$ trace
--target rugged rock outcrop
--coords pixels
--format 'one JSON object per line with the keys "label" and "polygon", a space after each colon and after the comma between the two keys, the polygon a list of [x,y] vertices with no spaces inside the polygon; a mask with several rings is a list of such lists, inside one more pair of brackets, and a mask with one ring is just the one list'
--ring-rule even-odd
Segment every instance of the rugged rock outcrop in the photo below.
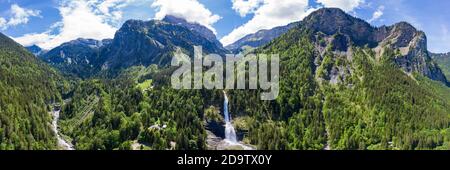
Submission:
{"label": "rugged rock outcrop", "polygon": [[450,78],[450,53],[444,53],[440,54],[434,53],[430,53],[430,54],[433,59],[439,66],[442,70],[446,76],[447,80],[449,80]]}
{"label": "rugged rock outcrop", "polygon": [[[401,22],[391,26],[374,27],[363,20],[359,19],[347,14],[342,10],[334,8],[324,8],[314,12],[303,20],[301,24],[301,29],[305,29],[313,32],[317,41],[322,40],[326,42],[316,42],[319,47],[327,44],[331,45],[331,49],[336,52],[344,52],[344,55],[351,56],[350,48],[354,46],[365,48],[372,48],[377,54],[377,58],[382,57],[386,49],[390,49],[397,52],[394,60],[396,64],[409,74],[417,72],[433,80],[440,81],[448,85],[448,81],[437,64],[432,59],[427,49],[427,38],[424,32],[418,30],[410,24],[405,22]],[[322,48],[317,50],[321,53],[326,49]]]}
{"label": "rugged rock outcrop", "polygon": [[193,57],[193,46],[202,46],[205,54],[213,53],[221,55],[226,53],[226,50],[212,42],[206,38],[195,33],[187,28],[186,27],[162,21],[156,20],[149,21],[129,20],[118,30],[111,44],[101,52],[100,56],[105,60],[102,66],[102,70],[115,70],[130,67],[128,66],[142,65],[147,66],[151,64],[166,65],[171,62],[174,50],[181,49],[191,55]]}
{"label": "rugged rock outcrop", "polygon": [[102,48],[109,45],[112,41],[110,39],[102,40],[84,39],[80,38],[63,44],[59,46],[40,56],[41,59],[49,63],[57,68],[66,74],[70,74],[75,75],[81,77],[88,77],[94,73],[99,70],[96,66],[99,61],[99,53]]}
{"label": "rugged rock outcrop", "polygon": [[210,41],[214,43],[219,47],[222,47],[222,44],[218,41],[216,36],[213,31],[212,31],[206,27],[197,23],[191,23],[187,21],[184,19],[170,15],[167,15],[163,20],[163,21],[177,25],[182,26],[196,33]]}
{"label": "rugged rock outcrop", "polygon": [[114,76],[121,70],[133,66],[157,64],[161,66],[165,66],[170,63],[174,51],[180,49],[191,56],[193,56],[193,46],[202,46],[203,51],[206,55],[212,53],[222,55],[226,54],[227,50],[223,48],[217,40],[213,41],[216,37],[207,28],[196,24],[187,23],[183,20],[172,17],[166,17],[166,21],[170,19],[171,23],[158,20],[145,21],[135,20],[126,21],[120,29],[116,33],[114,39],[109,39],[100,41],[89,39],[79,39],[65,43],[60,46],[53,49],[40,57],[45,61],[49,63],[65,73],[75,75],[79,77],[86,78],[94,75],[101,74]]}

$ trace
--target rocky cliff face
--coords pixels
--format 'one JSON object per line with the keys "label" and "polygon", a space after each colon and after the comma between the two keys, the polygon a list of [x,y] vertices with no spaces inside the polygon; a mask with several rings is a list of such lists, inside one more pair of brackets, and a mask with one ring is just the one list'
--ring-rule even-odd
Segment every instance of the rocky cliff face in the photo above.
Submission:
{"label": "rocky cliff face", "polygon": [[193,57],[193,46],[202,46],[204,54],[208,54],[212,53],[222,55],[226,54],[228,51],[222,47],[220,43],[218,44],[214,34],[205,27],[195,24],[188,23],[183,20],[173,17],[166,17],[170,22],[155,20],[150,21],[130,20],[124,23],[122,27],[116,32],[114,39],[109,39],[100,41],[88,39],[79,39],[65,43],[60,46],[53,49],[40,58],[56,67],[64,73],[71,74],[81,77],[89,77],[103,71],[110,75],[115,75],[118,71],[133,66],[157,64],[161,66],[165,66],[170,63],[174,52],[179,49]]}
{"label": "rocky cliff face", "polygon": [[216,36],[213,31],[212,31],[206,27],[196,23],[192,23],[188,22],[184,19],[176,17],[171,15],[167,15],[162,21],[164,21],[172,24],[181,26],[186,28],[192,31],[193,32],[198,34],[203,37],[217,45],[218,47],[222,47],[222,44],[218,41]]}
{"label": "rocky cliff face", "polygon": [[[117,32],[114,39],[101,41],[80,39],[66,43],[54,49],[42,56],[44,60],[68,72],[90,75],[101,70],[115,70],[130,67],[130,66],[155,64],[163,66],[168,64],[175,50],[180,49],[192,55],[194,46],[203,46],[203,53],[227,54],[228,50],[224,49],[218,41],[213,33],[205,27],[194,23],[189,23],[184,20],[172,16],[168,16],[162,21],[155,20],[149,21],[128,20]],[[312,39],[316,45],[316,51],[321,55],[316,61],[322,60],[328,45],[332,51],[345,55],[351,60],[351,47],[371,48],[376,54],[378,61],[386,52],[386,48],[396,52],[394,59],[395,64],[402,68],[406,73],[411,74],[415,72],[437,81],[448,83],[448,81],[437,64],[432,59],[427,49],[427,39],[425,34],[406,22],[402,22],[391,26],[374,27],[365,21],[352,16],[339,9],[331,8],[324,8],[314,12],[302,21],[269,30],[263,30],[245,37],[227,48],[236,52],[240,51],[242,47],[247,46],[253,48],[262,46],[292,29],[306,30],[312,33]],[[86,74],[83,70],[88,70]]]}
{"label": "rocky cliff face", "polygon": [[[343,11],[339,9],[329,8],[325,8],[314,12],[303,20],[300,28],[312,31],[315,36],[315,40],[319,47],[324,47],[317,50],[321,53],[325,50],[324,45],[330,44],[333,51],[338,52],[351,56],[349,52],[352,46],[370,48],[377,53],[378,60],[386,52],[385,49],[390,49],[397,52],[394,60],[397,65],[403,69],[406,73],[411,74],[417,72],[433,80],[440,81],[447,84],[448,82],[438,65],[433,61],[427,50],[427,39],[425,33],[416,29],[411,25],[405,22],[401,22],[392,26],[374,27],[362,20],[347,14]],[[320,40],[326,42],[317,42]]]}
{"label": "rocky cliff face", "polygon": [[447,80],[449,80],[450,78],[450,53],[441,53],[443,54],[430,53],[430,54],[433,59],[439,66],[442,70],[446,76]]}
{"label": "rocky cliff face", "polygon": [[301,27],[308,29],[314,32],[319,32],[324,34],[330,36],[337,34],[341,34],[346,36],[350,38],[352,45],[361,46],[367,45],[370,47],[374,47],[377,45],[376,34],[375,35],[376,29],[369,24],[363,20],[354,17],[347,14],[343,11],[339,9],[335,8],[324,8],[314,12],[305,18],[302,22]]}
{"label": "rocky cliff face", "polygon": [[408,73],[417,72],[431,79],[447,83],[447,79],[438,66],[432,59],[428,52],[427,47],[427,38],[424,32],[416,30],[414,27],[407,23],[403,22],[390,27],[390,33],[379,45],[384,48],[389,48],[398,49],[400,52],[400,54],[396,56],[395,61],[402,69]]}
{"label": "rocky cliff face", "polygon": [[72,74],[81,77],[87,77],[93,74],[98,70],[95,66],[99,61],[99,53],[102,48],[109,45],[112,42],[109,39],[100,41],[91,39],[81,39],[81,38],[63,44],[59,46],[40,56],[41,59],[49,63],[57,68],[66,74]]}
{"label": "rocky cliff face", "polygon": [[148,22],[135,20],[128,20],[117,32],[111,44],[101,52],[100,56],[104,61],[102,66],[102,70],[113,70],[130,67],[128,66],[142,65],[147,66],[151,64],[157,64],[163,66],[171,62],[174,50],[181,49],[193,56],[193,46],[203,46],[203,52],[207,54],[212,53],[222,55],[226,53],[226,50],[202,36],[200,36],[196,33],[183,26],[177,25],[163,21],[153,20]]}
{"label": "rocky cliff face", "polygon": [[372,48],[380,58],[384,53],[386,48],[401,52],[394,59],[396,64],[409,74],[417,72],[431,79],[447,83],[448,81],[437,64],[432,59],[427,50],[427,39],[425,33],[418,30],[408,23],[401,22],[392,26],[373,27],[365,21],[352,16],[339,9],[333,8],[324,8],[314,12],[302,21],[283,27],[278,27],[271,30],[263,30],[249,35],[226,47],[228,49],[236,52],[246,46],[254,48],[262,46],[285,33],[297,25],[302,29],[314,32],[317,45],[317,51],[322,54],[326,51],[326,47],[329,43],[333,51],[342,53],[351,57],[349,50],[352,46]]}

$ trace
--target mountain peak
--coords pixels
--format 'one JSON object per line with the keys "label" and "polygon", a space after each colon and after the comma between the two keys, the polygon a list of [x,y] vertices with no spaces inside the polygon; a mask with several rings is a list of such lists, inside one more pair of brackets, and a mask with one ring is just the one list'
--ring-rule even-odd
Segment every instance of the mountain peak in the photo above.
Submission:
{"label": "mountain peak", "polygon": [[394,27],[396,27],[400,29],[408,29],[416,31],[418,30],[411,24],[405,21],[404,21],[394,24]]}
{"label": "mountain peak", "polygon": [[[334,22],[328,23],[334,25],[339,25],[348,24],[348,22],[366,22],[362,20],[352,16],[348,14],[344,11],[338,8],[322,8],[313,12],[304,19],[304,22],[311,22],[316,21],[314,22],[329,21],[333,21],[334,18]],[[327,23],[320,23],[323,24],[327,24]]]}
{"label": "mountain peak", "polygon": [[319,9],[311,13],[310,16],[321,15],[323,16],[324,15],[341,16],[345,16],[348,15],[346,12],[339,8],[323,8]]}
{"label": "mountain peak", "polygon": [[28,47],[32,48],[41,49],[38,45],[34,44],[34,45]]}
{"label": "mountain peak", "polygon": [[38,56],[44,53],[44,50],[38,46],[37,45],[33,45],[31,46],[25,47],[28,51],[32,53],[36,56]]}
{"label": "mountain peak", "polygon": [[26,58],[28,58],[28,56],[33,56],[30,51],[29,51],[24,47],[18,43],[16,42],[11,38],[1,33],[0,34],[0,50],[11,51],[13,51],[21,54],[19,56]]}
{"label": "mountain peak", "polygon": [[[154,22],[154,20],[146,21],[131,19],[126,21],[125,22],[122,26],[121,29],[137,30],[145,27],[145,25],[151,22]],[[116,33],[117,35],[117,32]]]}
{"label": "mountain peak", "polygon": [[124,26],[127,25],[133,25],[141,23],[144,23],[144,21],[140,20],[132,19],[128,19],[130,20],[126,20],[124,24]]}
{"label": "mountain peak", "polygon": [[[427,38],[424,32],[418,30],[412,25],[406,22],[401,22],[391,26],[374,27],[364,20],[357,18],[346,13],[343,10],[335,8],[323,8],[312,13],[308,16],[294,29],[305,30],[313,34],[313,41],[319,42],[321,40],[326,41],[325,45],[330,44],[334,52],[348,52],[349,48],[355,46],[355,47],[370,48],[377,54],[377,57],[382,57],[385,48],[387,48],[400,51],[393,61],[406,72],[409,73],[417,72],[431,79],[447,83],[446,79],[440,68],[432,61],[427,49]],[[320,44],[317,44],[318,50],[321,54],[325,52],[326,48]]]}
{"label": "mountain peak", "polygon": [[226,54],[226,50],[221,46],[216,45],[214,41],[206,38],[206,36],[202,36],[204,32],[198,30],[204,30],[213,33],[205,27],[195,24],[184,22],[181,20],[176,20],[181,22],[179,23],[171,20],[171,22],[156,20],[145,21],[133,20],[128,20],[116,33],[112,43],[100,52],[101,60],[100,62],[102,71],[114,73],[115,71],[130,67],[130,66],[141,65],[147,66],[153,64],[161,65],[164,66],[170,63],[173,52],[174,51],[181,48],[193,55],[193,46],[202,46],[204,53]]}
{"label": "mountain peak", "polygon": [[171,15],[167,15],[161,20],[163,21],[175,24],[179,24],[188,23],[187,20],[182,18]]}
{"label": "mountain peak", "polygon": [[367,44],[372,47],[376,46],[377,42],[373,39],[372,35],[375,30],[370,24],[361,19],[352,16],[346,13],[342,10],[337,8],[322,8],[312,13],[303,20],[302,24],[306,28],[314,31],[315,32],[321,32],[327,35],[333,35],[338,33],[342,34],[347,35],[352,39],[355,44],[359,46],[363,46]]}
{"label": "mountain peak", "polygon": [[216,36],[213,31],[206,27],[197,23],[188,22],[187,20],[182,18],[171,15],[166,15],[162,20],[162,21],[176,25],[182,26],[202,36],[208,40],[216,44],[217,46],[222,47],[222,44],[218,41]]}
{"label": "mountain peak", "polygon": [[1,33],[0,34],[0,49],[3,48],[8,48],[6,49],[13,48],[19,48],[20,45],[18,44],[13,40],[9,37]]}

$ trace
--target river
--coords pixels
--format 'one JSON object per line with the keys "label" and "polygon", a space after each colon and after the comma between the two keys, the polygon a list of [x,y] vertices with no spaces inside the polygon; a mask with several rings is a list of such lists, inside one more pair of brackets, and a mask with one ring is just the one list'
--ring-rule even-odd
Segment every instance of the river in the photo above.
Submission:
{"label": "river", "polygon": [[58,147],[64,150],[75,150],[72,144],[68,142],[64,139],[61,137],[60,132],[58,127],[58,123],[60,115],[60,110],[55,110],[51,112],[53,118],[52,123],[52,128],[54,132],[56,135],[57,139],[57,143]]}

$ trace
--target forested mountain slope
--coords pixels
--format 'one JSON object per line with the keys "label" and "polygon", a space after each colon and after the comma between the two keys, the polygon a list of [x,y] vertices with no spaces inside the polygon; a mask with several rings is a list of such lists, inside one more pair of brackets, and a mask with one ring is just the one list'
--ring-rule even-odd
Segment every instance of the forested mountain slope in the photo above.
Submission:
{"label": "forested mountain slope", "polygon": [[[261,48],[256,49],[254,53],[279,54],[281,59],[280,95],[273,101],[260,101],[260,90],[227,90],[233,122],[244,143],[255,145],[259,149],[394,149],[450,149],[450,91],[447,80],[439,67],[431,58],[427,49],[425,34],[405,22],[377,28],[338,9],[323,8],[313,13],[283,35]],[[63,133],[71,137],[76,149],[206,149],[208,124],[224,125],[221,110],[223,106],[223,92],[219,90],[176,90],[171,87],[170,76],[176,68],[166,67],[174,51],[179,48],[192,55],[193,45],[203,45],[205,53],[226,53],[224,49],[184,27],[161,21],[142,21],[130,20],[119,30],[110,46],[101,51],[102,70],[115,75],[78,81],[68,96],[72,99],[63,106],[61,124]]]}
{"label": "forested mountain slope", "polygon": [[[337,149],[449,149],[450,138],[449,134],[450,90],[446,85],[439,68],[429,60],[429,56],[423,53],[410,53],[401,48],[406,46],[421,52],[426,51],[426,46],[414,46],[423,36],[420,32],[416,32],[403,22],[392,27],[378,28],[371,27],[363,21],[352,17],[337,9],[322,9],[313,13],[303,21],[302,26],[293,29],[257,52],[281,54],[281,92],[277,100],[268,102],[259,101],[259,91],[232,91],[232,113],[239,113],[249,133],[248,139],[262,149],[322,149],[326,148]],[[390,40],[388,45],[383,45],[383,40],[377,36],[373,37],[371,31],[385,28],[389,34],[381,36]],[[434,81],[429,78],[440,80]]]}
{"label": "forested mountain slope", "polygon": [[56,139],[50,127],[51,116],[48,112],[50,111],[48,105],[61,100],[60,94],[61,90],[56,87],[61,87],[60,76],[51,68],[30,53],[23,47],[4,35],[0,33],[0,150],[7,149],[18,149],[22,150],[35,149],[51,149],[56,147]]}
{"label": "forested mountain slope", "polygon": [[173,51],[180,49],[193,56],[193,46],[202,46],[203,53],[208,54],[213,53],[223,55],[228,52],[215,38],[214,34],[208,32],[207,28],[178,19],[174,17],[166,17],[163,21],[159,20],[144,21],[138,20],[127,20],[116,33],[112,40],[109,39],[100,41],[88,39],[79,39],[68,42],[61,45],[40,56],[44,61],[55,67],[63,73],[67,75],[74,75],[81,78],[102,77],[115,77],[122,71],[133,66],[147,66],[154,64],[165,67],[169,65],[173,55]]}
{"label": "forested mountain slope", "polygon": [[431,54],[433,58],[439,66],[440,66],[447,78],[448,80],[450,76],[450,53],[440,54],[433,54],[433,53]]}

